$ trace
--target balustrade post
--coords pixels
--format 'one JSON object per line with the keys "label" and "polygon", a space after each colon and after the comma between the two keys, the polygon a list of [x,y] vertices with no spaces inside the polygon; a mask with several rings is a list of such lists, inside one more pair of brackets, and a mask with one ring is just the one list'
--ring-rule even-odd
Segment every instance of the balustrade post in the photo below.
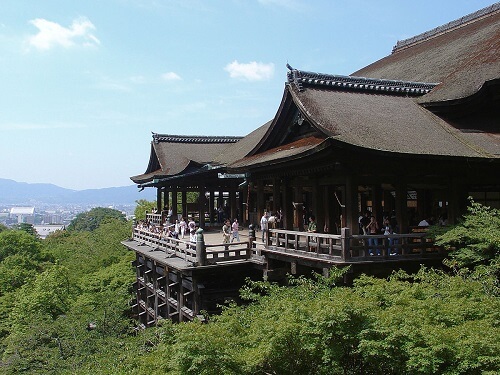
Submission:
{"label": "balustrade post", "polygon": [[270,228],[268,227],[266,230],[265,242],[265,246],[268,250],[272,243],[272,233]]}
{"label": "balustrade post", "polygon": [[[248,238],[248,244],[247,257],[250,258],[253,250],[253,244],[256,239],[254,225],[252,224],[249,225]],[[257,254],[260,255],[260,250],[259,251],[258,249]]]}
{"label": "balustrade post", "polygon": [[203,232],[204,232],[202,228],[199,228],[196,232],[197,236],[196,247],[196,255],[197,265],[201,266],[206,265],[207,258],[206,255],[206,249],[205,245]]}
{"label": "balustrade post", "polygon": [[341,228],[341,259],[344,261],[348,260],[351,256],[350,251],[350,242],[351,232],[350,228],[344,227],[346,228]]}

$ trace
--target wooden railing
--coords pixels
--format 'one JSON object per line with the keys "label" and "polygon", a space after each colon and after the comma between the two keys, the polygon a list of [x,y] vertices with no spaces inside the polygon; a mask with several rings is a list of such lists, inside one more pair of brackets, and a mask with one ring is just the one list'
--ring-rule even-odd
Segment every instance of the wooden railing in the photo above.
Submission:
{"label": "wooden railing", "polygon": [[195,265],[201,266],[217,264],[223,262],[249,260],[262,263],[266,260],[261,251],[274,251],[288,254],[337,262],[351,262],[371,260],[376,261],[384,261],[388,259],[398,259],[443,256],[445,252],[442,248],[435,245],[431,239],[427,237],[425,232],[403,234],[379,235],[351,235],[349,228],[343,228],[340,235],[300,232],[277,229],[269,229],[265,247],[255,241],[254,233],[250,232],[249,241],[236,242],[229,244],[205,244],[202,228],[197,231],[197,242],[194,243],[172,237],[168,237],[145,229],[135,228],[133,232],[133,239],[149,246],[156,250],[165,252],[168,256],[175,256]]}
{"label": "wooden railing", "polygon": [[157,225],[162,225],[163,223],[163,217],[161,213],[150,213],[146,212],[146,219],[149,223]]}
{"label": "wooden railing", "polygon": [[196,263],[196,247],[193,243],[181,239],[177,239],[173,237],[166,237],[158,233],[153,233],[147,229],[134,228],[133,235],[133,239],[139,242],[158,250],[164,251],[168,255],[178,257],[192,263]]}
{"label": "wooden railing", "polygon": [[195,265],[210,265],[229,261],[248,260],[253,256],[257,256],[257,251],[252,239],[242,242],[234,242],[230,244],[205,244],[203,234],[203,230],[198,230],[197,235],[197,242],[195,243],[172,237],[167,237],[161,234],[152,232],[146,229],[134,228],[133,233],[133,239],[142,244],[148,245],[156,250],[163,251],[168,255],[178,257]]}
{"label": "wooden railing", "polygon": [[435,245],[431,239],[426,236],[426,231],[419,231],[414,233],[404,234],[378,235],[350,235],[350,228],[343,228],[340,235],[300,232],[277,229],[269,229],[266,245],[267,249],[288,253],[294,253],[319,258],[326,258],[339,261],[384,260],[389,257],[395,259],[401,258],[443,256],[444,249]]}
{"label": "wooden railing", "polygon": [[338,257],[340,260],[343,256],[342,235],[323,234],[293,231],[277,229],[271,229],[268,231],[267,244],[268,248],[283,252],[298,251],[306,252],[310,254],[315,254],[318,256],[322,256],[326,255],[332,257]]}

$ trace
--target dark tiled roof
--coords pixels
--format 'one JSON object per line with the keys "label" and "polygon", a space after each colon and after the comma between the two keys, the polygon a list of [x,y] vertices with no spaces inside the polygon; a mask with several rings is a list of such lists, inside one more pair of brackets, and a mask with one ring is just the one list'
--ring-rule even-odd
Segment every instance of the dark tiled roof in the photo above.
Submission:
{"label": "dark tiled roof", "polygon": [[490,14],[500,10],[500,3],[495,3],[495,4],[479,10],[463,17],[420,34],[416,36],[399,41],[397,43],[393,48],[392,53],[398,52],[404,49],[416,44],[430,39],[443,33],[462,27],[468,23],[476,20],[479,18],[490,15]]}
{"label": "dark tiled roof", "polygon": [[298,107],[319,130],[336,140],[349,144],[365,148],[396,153],[468,157],[500,157],[500,145],[492,143],[488,138],[488,133],[482,136],[477,133],[472,136],[465,135],[429,111],[423,108],[412,98],[365,93],[330,90],[317,87],[313,87],[301,92],[293,85],[288,84],[288,89]]}
{"label": "dark tiled roof", "polygon": [[273,148],[261,153],[246,157],[231,164],[230,167],[234,168],[238,168],[261,165],[269,166],[271,164],[284,161],[296,157],[303,155],[303,154],[313,150],[325,141],[325,137],[310,136],[279,147]]}
{"label": "dark tiled roof", "polygon": [[291,70],[287,73],[288,79],[288,83],[294,83],[301,92],[306,86],[321,86],[334,88],[338,90],[381,92],[391,94],[410,96],[417,96],[425,94],[431,91],[438,83],[415,82],[407,81],[369,78],[353,76],[332,75],[312,72],[301,71],[291,68],[287,63],[287,67]]}
{"label": "dark tiled roof", "polygon": [[153,133],[153,138],[149,166],[144,174],[131,177],[134,182],[141,183],[152,181],[153,179],[167,177],[177,175],[192,170],[196,166],[201,167],[212,162],[215,157],[228,147],[243,137],[216,137],[196,136],[162,135]]}
{"label": "dark tiled roof", "polygon": [[271,125],[272,121],[270,121],[250,133],[238,142],[232,145],[227,148],[219,155],[214,159],[214,163],[221,165],[228,165],[234,162],[243,158],[250,153],[260,141]]}
{"label": "dark tiled roof", "polygon": [[382,79],[393,79],[441,83],[429,93],[417,99],[421,103],[432,103],[469,97],[478,91],[485,82],[500,78],[500,7],[496,3],[489,13],[467,19],[467,21],[453,27],[445,27],[438,32],[434,31],[427,35],[419,36],[396,47],[395,52],[388,56],[353,73],[356,76],[364,76]]}

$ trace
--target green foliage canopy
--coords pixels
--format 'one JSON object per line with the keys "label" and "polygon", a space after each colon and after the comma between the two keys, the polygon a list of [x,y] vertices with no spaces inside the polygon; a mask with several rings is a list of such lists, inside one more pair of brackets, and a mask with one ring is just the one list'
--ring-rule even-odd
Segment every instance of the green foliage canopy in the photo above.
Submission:
{"label": "green foliage canopy", "polygon": [[156,201],[149,201],[144,199],[140,199],[135,202],[136,203],[136,207],[134,211],[134,215],[136,220],[145,220],[146,216],[146,212],[152,212],[152,211],[157,205]]}
{"label": "green foliage canopy", "polygon": [[9,230],[7,231],[0,232],[0,262],[4,260],[8,256],[16,254],[23,254],[33,259],[40,259],[41,244],[39,240],[32,235],[20,230]]}
{"label": "green foliage canopy", "polygon": [[444,233],[436,237],[436,244],[455,250],[450,254],[457,267],[473,267],[482,264],[487,264],[500,256],[500,210],[488,207],[475,202],[471,198],[468,212],[460,223]]}
{"label": "green foliage canopy", "polygon": [[[335,285],[342,272],[333,270],[328,278],[316,275],[316,279],[290,278],[286,286],[263,282],[249,282],[240,294],[249,303],[243,306],[227,305],[220,316],[209,317],[209,325],[198,322],[177,324],[165,321],[142,332],[136,332],[130,313],[131,289],[135,276],[130,263],[135,256],[119,243],[130,235],[130,224],[116,218],[102,221],[93,231],[71,231],[40,241],[24,232],[10,231],[0,233],[0,251],[5,273],[17,263],[31,270],[31,274],[0,296],[0,349],[2,353],[1,369],[7,374],[21,373],[40,374],[239,374],[447,374],[496,374],[500,372],[500,295],[495,287],[497,279],[486,272],[498,264],[497,243],[487,232],[476,236],[461,234],[460,241],[449,241],[457,252],[466,247],[482,256],[473,271],[452,273],[423,268],[414,276],[398,270],[388,280],[362,276],[355,280],[353,288]],[[497,229],[488,225],[497,218],[490,209],[478,206],[465,219],[462,225],[495,233]]]}
{"label": "green foliage canopy", "polygon": [[90,211],[81,213],[76,216],[72,221],[68,227],[68,231],[92,231],[96,229],[102,222],[111,219],[118,219],[124,221],[126,221],[125,217],[123,213],[117,210],[109,208],[98,207],[90,210]]}

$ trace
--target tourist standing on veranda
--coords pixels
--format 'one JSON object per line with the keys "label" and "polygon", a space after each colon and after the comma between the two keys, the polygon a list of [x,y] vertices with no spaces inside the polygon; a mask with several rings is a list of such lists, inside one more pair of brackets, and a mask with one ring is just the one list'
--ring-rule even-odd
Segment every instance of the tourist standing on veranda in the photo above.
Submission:
{"label": "tourist standing on veranda", "polygon": [[[374,216],[372,216],[371,215],[369,224],[365,227],[369,235],[375,235],[379,234],[379,225]],[[378,248],[378,239],[369,237],[368,239],[369,249],[369,255],[374,256],[373,249],[376,248],[376,253],[378,256],[382,254],[381,253],[380,248]]]}
{"label": "tourist standing on veranda", "polygon": [[239,224],[237,218],[235,218],[233,223],[231,227],[232,229],[232,235],[231,242],[232,242],[236,239],[237,242],[240,242],[239,233]]}
{"label": "tourist standing on veranda", "polygon": [[222,228],[223,243],[226,244],[230,242],[231,230],[231,225],[229,220],[226,220]]}
{"label": "tourist standing on veranda", "polygon": [[267,233],[268,227],[268,218],[267,211],[264,211],[264,213],[260,221],[260,225],[262,233],[262,240],[264,243],[265,235],[266,231]]}
{"label": "tourist standing on veranda", "polygon": [[195,243],[196,243],[196,224],[193,218],[191,216],[189,223],[188,222],[188,227],[190,238],[190,242]]}
{"label": "tourist standing on veranda", "polygon": [[180,233],[183,240],[185,237],[185,233],[187,228],[187,224],[184,218],[182,216],[180,223],[179,222]]}

